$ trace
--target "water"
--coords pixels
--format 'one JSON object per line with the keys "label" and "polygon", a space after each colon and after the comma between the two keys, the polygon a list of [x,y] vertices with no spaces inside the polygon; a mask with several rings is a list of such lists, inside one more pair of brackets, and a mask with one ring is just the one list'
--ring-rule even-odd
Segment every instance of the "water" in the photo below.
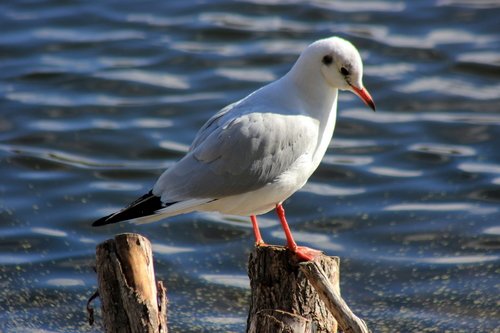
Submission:
{"label": "water", "polygon": [[[206,214],[190,214],[143,227],[125,224],[96,229],[89,226],[93,220],[120,208],[149,189],[160,173],[185,153],[198,128],[217,110],[284,74],[309,42],[335,34],[348,38],[360,48],[365,64],[365,83],[377,103],[378,113],[371,112],[351,93],[340,94],[340,115],[334,139],[324,160],[306,187],[285,203],[290,223],[299,243],[342,257],[341,289],[346,300],[374,332],[499,332],[500,192],[500,109],[500,48],[499,6],[496,0],[385,1],[212,1],[154,2],[115,1],[97,2],[29,1],[0,3],[0,220],[0,332],[100,332],[100,317],[93,328],[86,324],[85,302],[96,287],[93,250],[98,243],[120,232],[139,232],[153,241],[157,275],[169,288],[169,325],[173,332],[240,332],[244,331],[249,295],[246,262],[253,240],[248,219]],[[263,238],[270,243],[284,243],[284,236],[274,215],[262,216]]]}

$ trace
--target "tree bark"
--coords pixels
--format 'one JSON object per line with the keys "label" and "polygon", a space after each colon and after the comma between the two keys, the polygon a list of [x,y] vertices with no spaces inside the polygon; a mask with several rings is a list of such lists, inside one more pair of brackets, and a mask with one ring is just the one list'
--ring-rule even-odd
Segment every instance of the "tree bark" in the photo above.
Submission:
{"label": "tree bark", "polygon": [[307,333],[311,332],[311,321],[301,316],[280,310],[274,310],[269,309],[258,311],[256,315],[252,318],[248,332],[269,333],[275,333],[279,332],[286,333]]}
{"label": "tree bark", "polygon": [[326,306],[336,319],[340,328],[341,328],[344,333],[369,333],[370,331],[367,327],[365,322],[354,314],[340,295],[338,291],[338,286],[333,286],[322,268],[315,261],[305,262],[299,264],[301,270],[305,275],[307,279],[315,289]]}
{"label": "tree bark", "polygon": [[166,294],[162,283],[155,284],[154,269],[150,242],[142,236],[137,234],[121,234],[112,239],[108,240],[98,245],[96,251],[97,262],[96,267],[98,278],[98,289],[101,302],[105,332],[110,333],[167,333],[166,318]]}
{"label": "tree bark", "polygon": [[[270,332],[278,333],[283,332],[304,332],[333,333],[337,332],[337,322],[300,269],[298,260],[290,251],[283,247],[273,246],[257,246],[250,255],[249,262],[249,273],[251,289],[251,301],[247,325],[247,332],[251,333]],[[325,272],[328,279],[339,295],[339,259],[335,257],[329,257],[322,255],[316,260]],[[287,320],[282,320],[283,316],[275,315],[281,311],[287,313]],[[269,329],[262,327],[268,322]],[[303,317],[303,321],[293,317]],[[291,320],[294,324],[290,326],[290,318],[295,318]]]}

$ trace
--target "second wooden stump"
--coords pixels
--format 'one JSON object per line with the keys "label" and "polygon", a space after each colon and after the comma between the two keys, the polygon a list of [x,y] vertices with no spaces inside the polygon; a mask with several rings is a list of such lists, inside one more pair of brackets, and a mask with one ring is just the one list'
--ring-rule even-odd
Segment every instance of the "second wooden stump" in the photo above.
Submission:
{"label": "second wooden stump", "polygon": [[99,296],[101,300],[105,332],[110,333],[160,333],[167,332],[166,319],[166,299],[165,290],[161,281],[157,284],[155,280],[153,261],[150,241],[141,235],[125,233],[117,236],[98,245],[96,251],[96,267],[99,289]]}

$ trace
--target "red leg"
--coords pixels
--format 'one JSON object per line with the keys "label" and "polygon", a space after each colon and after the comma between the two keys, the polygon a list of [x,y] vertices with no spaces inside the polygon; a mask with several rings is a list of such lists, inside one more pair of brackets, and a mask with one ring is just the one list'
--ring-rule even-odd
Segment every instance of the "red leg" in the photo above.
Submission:
{"label": "red leg", "polygon": [[285,217],[285,213],[284,209],[281,204],[277,204],[279,205],[276,205],[276,212],[279,218],[287,240],[287,244],[288,248],[294,252],[296,251],[297,247],[297,245],[292,235],[289,227]]}
{"label": "red leg", "polygon": [[252,224],[255,238],[255,242],[257,246],[264,245],[266,245],[265,244],[261,236],[261,235],[258,224],[257,219],[255,215],[251,215],[250,217]]}
{"label": "red leg", "polygon": [[298,256],[301,260],[305,261],[309,261],[314,260],[317,256],[321,254],[321,251],[316,250],[306,247],[301,246],[297,246],[296,242],[295,242],[285,217],[285,213],[284,209],[281,204],[276,204],[276,211],[281,223],[286,236],[288,248]]}

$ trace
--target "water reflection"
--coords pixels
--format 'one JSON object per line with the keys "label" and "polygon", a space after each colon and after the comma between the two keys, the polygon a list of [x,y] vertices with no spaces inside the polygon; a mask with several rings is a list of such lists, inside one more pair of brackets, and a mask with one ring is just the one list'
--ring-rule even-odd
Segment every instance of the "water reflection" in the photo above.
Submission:
{"label": "water reflection", "polygon": [[248,277],[245,275],[218,274],[202,274],[200,277],[210,283],[220,284],[226,286],[239,288],[248,289],[250,288],[249,283]]}
{"label": "water reflection", "polygon": [[191,252],[195,251],[195,249],[193,248],[181,247],[155,243],[152,246],[153,253],[156,253],[164,255],[172,255],[180,253]]}
{"label": "water reflection", "polygon": [[425,211],[444,212],[448,212],[465,211],[471,214],[492,214],[498,212],[498,208],[493,208],[481,207],[480,205],[467,203],[411,203],[407,204],[397,204],[388,206],[384,208],[384,210],[391,211]]}
{"label": "water reflection", "polygon": [[34,227],[36,228],[31,228],[31,231],[34,233],[48,236],[57,237],[67,237],[68,235],[67,233],[59,230],[52,229],[41,227]]}
{"label": "water reflection", "polygon": [[143,84],[154,85],[170,89],[185,90],[191,88],[190,84],[188,79],[182,76],[164,73],[156,73],[138,70],[123,70],[119,71],[115,70],[110,72],[100,72],[94,75],[94,77],[109,80],[116,80],[131,81]]}
{"label": "water reflection", "polygon": [[451,265],[462,264],[474,264],[486,262],[497,261],[500,259],[500,256],[492,255],[482,255],[474,256],[471,255],[467,256],[442,257],[419,258],[413,259],[417,262],[423,263]]}
{"label": "water reflection", "polygon": [[416,177],[421,176],[423,175],[423,171],[419,170],[407,170],[397,169],[385,167],[373,167],[369,168],[369,170],[374,173],[378,175],[393,177]]}

